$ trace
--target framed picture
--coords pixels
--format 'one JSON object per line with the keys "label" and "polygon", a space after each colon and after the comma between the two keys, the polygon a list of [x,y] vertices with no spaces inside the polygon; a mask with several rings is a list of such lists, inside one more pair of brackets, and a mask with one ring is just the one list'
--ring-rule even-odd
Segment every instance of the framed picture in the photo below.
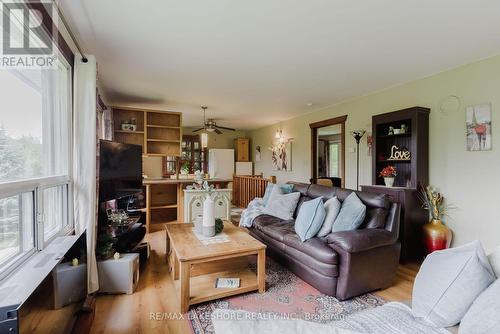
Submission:
{"label": "framed picture", "polygon": [[260,162],[261,160],[261,150],[260,146],[256,146],[255,153],[255,160],[256,162]]}
{"label": "framed picture", "polygon": [[284,143],[277,143],[271,147],[272,155],[271,154],[272,160],[273,171],[291,171],[291,141]]}
{"label": "framed picture", "polygon": [[467,151],[484,151],[492,149],[491,116],[491,104],[486,103],[472,106],[466,108],[466,111]]}

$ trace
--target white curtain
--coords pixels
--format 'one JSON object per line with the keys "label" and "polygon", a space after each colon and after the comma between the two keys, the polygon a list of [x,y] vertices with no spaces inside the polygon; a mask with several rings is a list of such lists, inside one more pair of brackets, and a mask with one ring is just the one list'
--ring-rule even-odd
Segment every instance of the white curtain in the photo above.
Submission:
{"label": "white curtain", "polygon": [[97,215],[96,217],[97,207],[96,175],[97,157],[96,114],[96,62],[94,56],[87,56],[89,62],[83,63],[80,56],[75,55],[74,76],[74,122],[73,131],[74,135],[73,160],[73,165],[75,226],[76,233],[79,235],[86,231],[87,251],[87,286],[89,294],[95,292],[99,289],[97,267],[95,252],[96,241]]}
{"label": "white curtain", "polygon": [[[41,71],[42,109],[42,154],[43,176],[69,175],[69,155],[70,149],[69,145],[70,141],[68,127],[71,126],[68,110],[70,110],[71,97],[70,88],[70,68],[68,67],[59,60],[56,60],[57,68],[53,69],[45,69]],[[62,217],[66,211],[63,209],[63,194],[61,186],[48,190],[44,190],[42,198],[44,221],[44,238],[46,240],[58,233],[63,227],[63,223],[68,223]]]}

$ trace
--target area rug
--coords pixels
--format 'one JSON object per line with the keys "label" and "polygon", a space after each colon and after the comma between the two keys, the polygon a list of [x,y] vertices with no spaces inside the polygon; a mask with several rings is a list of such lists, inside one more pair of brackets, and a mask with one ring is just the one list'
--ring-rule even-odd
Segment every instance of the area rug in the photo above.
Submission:
{"label": "area rug", "polygon": [[[299,319],[321,323],[326,323],[332,321],[342,320],[348,315],[366,309],[382,305],[386,302],[381,298],[372,294],[367,294],[342,302],[333,297],[323,294],[268,257],[266,263],[266,292],[261,295],[257,292],[240,295],[197,305],[190,309],[188,317],[194,334],[213,334],[212,314],[217,309],[242,310],[258,314],[264,318]],[[251,264],[253,270],[255,270],[255,264]]]}

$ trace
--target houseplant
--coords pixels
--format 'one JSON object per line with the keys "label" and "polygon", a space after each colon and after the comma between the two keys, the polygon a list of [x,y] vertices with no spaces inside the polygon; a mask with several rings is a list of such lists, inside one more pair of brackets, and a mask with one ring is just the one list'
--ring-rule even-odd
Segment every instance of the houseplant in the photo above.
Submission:
{"label": "houseplant", "polygon": [[188,175],[190,170],[189,165],[188,161],[187,163],[186,161],[181,167],[180,171],[182,175]]}
{"label": "houseplant", "polygon": [[389,165],[382,169],[382,170],[379,174],[379,176],[384,178],[384,182],[387,187],[393,187],[395,178],[397,175],[397,170],[395,166]]}
{"label": "houseplant", "polygon": [[419,185],[419,197],[422,203],[423,208],[429,211],[430,222],[423,226],[423,233],[424,243],[428,255],[434,251],[449,248],[452,240],[452,232],[448,227],[443,224],[442,219],[452,207],[452,206],[445,204],[444,197],[431,186],[424,187]]}

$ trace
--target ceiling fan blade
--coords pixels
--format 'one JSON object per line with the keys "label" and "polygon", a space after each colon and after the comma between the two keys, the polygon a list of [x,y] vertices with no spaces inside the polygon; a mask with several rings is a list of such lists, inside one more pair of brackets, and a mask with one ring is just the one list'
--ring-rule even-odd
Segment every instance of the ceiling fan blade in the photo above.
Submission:
{"label": "ceiling fan blade", "polygon": [[216,125],[216,127],[222,129],[226,130],[235,131],[235,129],[234,128],[230,128]]}
{"label": "ceiling fan blade", "polygon": [[200,128],[195,130],[192,130],[192,132],[197,132],[205,129],[205,127]]}
{"label": "ceiling fan blade", "polygon": [[217,134],[222,134],[222,130],[221,132],[220,130],[216,128],[215,131]]}

